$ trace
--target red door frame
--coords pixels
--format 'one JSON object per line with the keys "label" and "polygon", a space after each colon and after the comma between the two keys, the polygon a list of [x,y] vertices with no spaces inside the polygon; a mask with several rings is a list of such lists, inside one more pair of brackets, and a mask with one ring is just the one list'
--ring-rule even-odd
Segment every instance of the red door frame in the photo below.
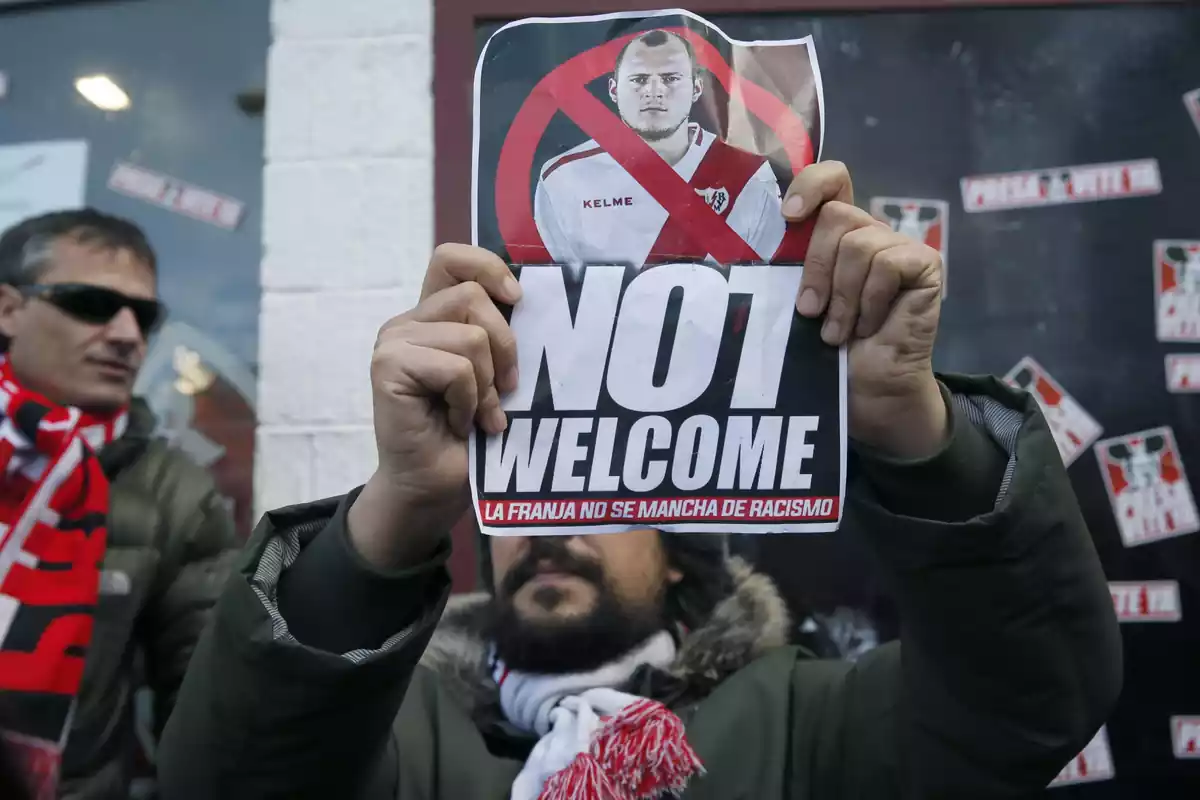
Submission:
{"label": "red door frame", "polygon": [[[473,81],[476,60],[475,35],[479,23],[536,16],[555,16],[682,7],[704,16],[731,13],[889,11],[995,7],[1081,7],[1107,5],[1182,4],[1189,0],[741,0],[694,0],[678,4],[662,0],[590,0],[573,8],[569,0],[514,0],[498,5],[487,0],[434,0],[433,71],[435,164],[435,241],[470,242]],[[464,519],[453,531],[453,553],[450,566],[456,592],[472,590],[476,586],[475,531],[473,518]]]}

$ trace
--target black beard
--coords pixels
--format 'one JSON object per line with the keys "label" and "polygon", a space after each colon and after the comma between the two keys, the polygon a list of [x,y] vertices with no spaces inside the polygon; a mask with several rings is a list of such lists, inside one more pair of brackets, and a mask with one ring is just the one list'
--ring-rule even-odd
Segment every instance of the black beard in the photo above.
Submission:
{"label": "black beard", "polygon": [[[496,649],[496,656],[513,670],[536,674],[560,674],[589,671],[619,658],[666,626],[662,594],[647,605],[635,607],[622,602],[608,584],[600,567],[596,563],[576,558],[563,543],[554,541],[552,537],[533,538],[528,555],[507,574],[491,605],[486,633]],[[514,593],[535,575],[539,562],[550,562],[555,570],[574,575],[592,583],[597,593],[595,606],[585,615],[569,619],[531,622],[520,618],[512,602]],[[561,600],[561,593],[553,587],[546,587],[535,593],[534,601],[549,610]]]}

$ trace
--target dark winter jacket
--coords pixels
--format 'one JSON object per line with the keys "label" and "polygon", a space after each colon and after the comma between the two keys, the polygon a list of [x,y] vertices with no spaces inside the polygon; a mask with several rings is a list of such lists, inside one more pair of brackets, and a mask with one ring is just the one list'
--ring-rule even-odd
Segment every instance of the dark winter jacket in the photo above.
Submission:
{"label": "dark winter jacket", "polygon": [[[1033,401],[991,379],[946,378],[954,403],[952,436],[943,452],[922,462],[897,463],[860,451],[841,534],[864,536],[889,572],[904,625],[902,642],[877,648],[853,662],[819,660],[786,642],[787,614],[770,581],[736,560],[728,563],[736,588],[703,625],[683,638],[676,663],[665,671],[643,668],[626,689],[667,702],[685,721],[688,738],[707,769],[683,795],[690,800],[857,800],[1015,797],[1044,786],[1092,737],[1114,704],[1121,682],[1121,645],[1109,592],[1055,445]],[[345,528],[349,497],[284,509],[264,519],[197,650],[160,751],[160,774],[165,800],[362,797],[371,800],[503,800],[534,742],[503,721],[488,673],[479,619],[487,597],[458,598],[447,608],[446,548],[426,565],[390,574],[372,570],[350,549]]]}
{"label": "dark winter jacket", "polygon": [[208,473],[153,434],[154,417],[139,400],[131,408],[128,432],[101,452],[100,460],[111,482],[108,539],[91,647],[88,651],[79,699],[62,764],[62,796],[71,800],[127,800],[137,745],[134,723],[134,691],[141,677],[153,692],[153,733],[159,734],[174,705],[192,651],[231,568],[237,544],[233,522]]}

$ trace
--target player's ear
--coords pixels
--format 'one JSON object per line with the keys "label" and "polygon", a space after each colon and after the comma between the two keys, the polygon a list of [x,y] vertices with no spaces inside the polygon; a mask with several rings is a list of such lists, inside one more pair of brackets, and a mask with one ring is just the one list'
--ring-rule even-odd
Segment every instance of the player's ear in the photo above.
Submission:
{"label": "player's ear", "polygon": [[692,100],[693,104],[699,100],[703,92],[703,82],[701,77],[698,75],[693,78],[693,95]]}
{"label": "player's ear", "polygon": [[617,103],[616,90],[617,86],[615,74],[609,77],[608,84],[608,90],[610,99],[614,104]]}

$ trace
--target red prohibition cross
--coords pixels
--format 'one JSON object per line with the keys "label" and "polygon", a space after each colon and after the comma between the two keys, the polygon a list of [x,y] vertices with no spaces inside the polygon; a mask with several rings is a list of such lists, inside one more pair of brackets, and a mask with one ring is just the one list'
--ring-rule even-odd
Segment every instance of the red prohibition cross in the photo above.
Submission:
{"label": "red prohibition cross", "polygon": [[[537,146],[555,113],[560,110],[595,141],[666,209],[671,219],[676,220],[722,264],[759,260],[751,248],[687,183],[633,131],[585,88],[591,81],[610,72],[622,46],[645,32],[635,32],[599,45],[569,59],[540,80],[523,103],[511,125],[501,149],[495,183],[495,204],[500,234],[510,254],[521,253],[516,262],[551,261],[534,221],[529,182]],[[782,143],[793,176],[815,160],[812,143],[803,121],[791,107],[766,89],[734,73],[715,46],[693,31],[680,27],[664,28],[689,39],[700,63],[732,97],[735,87],[748,111],[774,130]],[[778,252],[799,261],[807,249],[813,220],[801,226],[790,226]]]}

